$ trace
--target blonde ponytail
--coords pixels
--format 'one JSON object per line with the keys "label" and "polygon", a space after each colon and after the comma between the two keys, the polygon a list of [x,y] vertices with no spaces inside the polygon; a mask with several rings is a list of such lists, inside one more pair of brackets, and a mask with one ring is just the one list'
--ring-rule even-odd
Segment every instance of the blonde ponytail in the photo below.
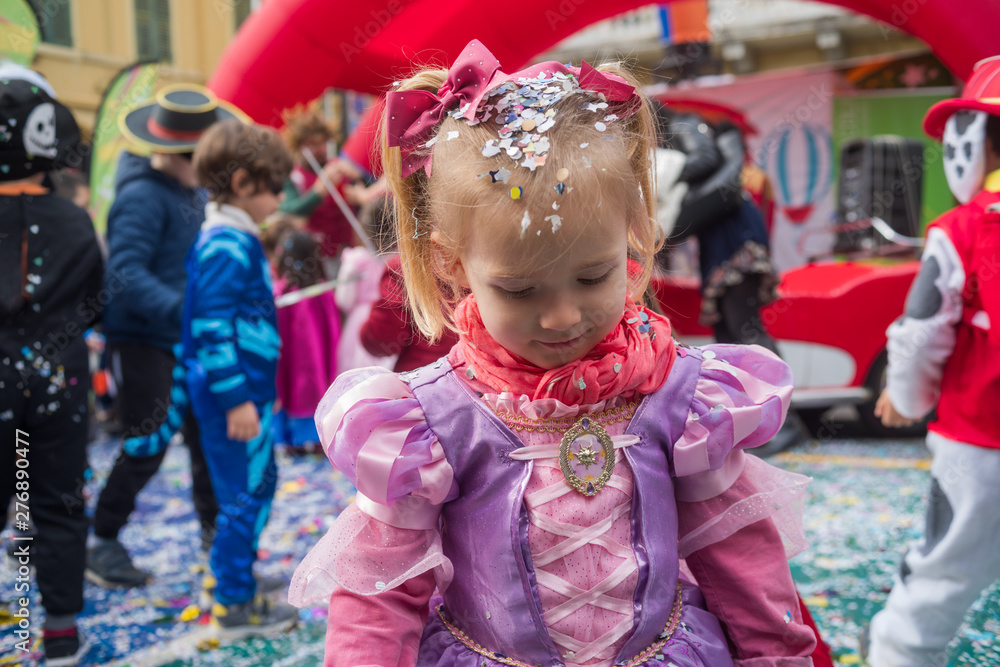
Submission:
{"label": "blonde ponytail", "polygon": [[[388,147],[386,133],[387,115],[381,125],[382,140],[383,172],[394,198],[396,231],[408,304],[417,327],[427,337],[435,342],[449,325],[450,291],[442,273],[444,269],[436,257],[432,241],[432,211],[428,188],[428,177],[422,168],[404,179],[402,173],[401,153],[398,147]],[[428,69],[420,72],[396,86],[394,92],[421,90],[437,93],[449,73],[444,69]]]}

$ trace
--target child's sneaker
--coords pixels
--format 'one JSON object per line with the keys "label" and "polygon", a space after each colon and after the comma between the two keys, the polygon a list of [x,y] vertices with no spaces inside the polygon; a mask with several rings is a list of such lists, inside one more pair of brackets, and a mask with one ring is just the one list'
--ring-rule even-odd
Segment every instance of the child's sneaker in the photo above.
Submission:
{"label": "child's sneaker", "polygon": [[44,639],[44,650],[47,667],[75,667],[90,648],[89,642],[81,639],[76,626],[62,630],[54,631],[45,629],[43,633]]}
{"label": "child's sneaker", "polygon": [[125,547],[117,540],[105,540],[88,551],[85,574],[87,579],[91,582],[106,588],[131,588],[144,585],[151,579],[151,574],[135,567]]}
{"label": "child's sneaker", "polygon": [[298,621],[298,610],[287,603],[272,601],[261,595],[256,595],[252,600],[242,603],[227,605],[215,603],[212,609],[213,624],[219,629],[219,639],[233,640],[253,636],[284,632],[292,628]]}
{"label": "child's sneaker", "polygon": [[[287,593],[288,584],[282,577],[271,577],[255,574],[256,586],[256,593],[265,597],[274,597],[279,594]],[[204,610],[210,610],[215,601],[214,592],[217,585],[217,578],[206,568],[202,577],[202,584],[199,596],[199,607]]]}

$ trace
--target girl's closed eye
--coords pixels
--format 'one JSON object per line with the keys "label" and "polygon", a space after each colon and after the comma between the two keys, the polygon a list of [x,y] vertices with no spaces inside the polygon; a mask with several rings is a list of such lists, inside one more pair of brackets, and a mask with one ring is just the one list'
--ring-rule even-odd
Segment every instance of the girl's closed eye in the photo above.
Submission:
{"label": "girl's closed eye", "polygon": [[589,286],[593,285],[597,285],[602,283],[609,279],[612,276],[613,268],[602,275],[594,278],[580,278],[579,281],[581,284]]}
{"label": "girl's closed eye", "polygon": [[528,296],[532,293],[533,289],[532,287],[525,288],[518,290],[509,290],[499,286],[499,285],[492,286],[497,290],[499,294],[507,298],[513,299],[524,298]]}

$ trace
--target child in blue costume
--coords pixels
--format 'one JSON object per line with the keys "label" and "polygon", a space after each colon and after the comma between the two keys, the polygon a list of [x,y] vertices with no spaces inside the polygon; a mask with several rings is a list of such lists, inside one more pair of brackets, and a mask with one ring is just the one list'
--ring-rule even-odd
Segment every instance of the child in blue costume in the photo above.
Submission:
{"label": "child in blue costume", "polygon": [[292,627],[298,615],[289,605],[273,604],[257,591],[252,566],[256,558],[258,539],[267,521],[277,479],[270,423],[276,393],[275,378],[280,345],[269,266],[259,239],[259,223],[278,208],[282,184],[291,170],[291,157],[274,131],[233,120],[217,124],[200,139],[193,162],[200,182],[211,191],[205,222],[187,258],[188,277],[182,330],[183,358],[191,404],[201,429],[203,447],[220,509],[210,563],[217,580],[213,618],[223,636],[232,638]]}

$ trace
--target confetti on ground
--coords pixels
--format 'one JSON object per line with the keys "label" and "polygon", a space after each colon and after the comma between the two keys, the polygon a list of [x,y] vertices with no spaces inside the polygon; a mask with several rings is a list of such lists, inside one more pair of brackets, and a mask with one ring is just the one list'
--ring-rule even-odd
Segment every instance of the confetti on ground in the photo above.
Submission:
{"label": "confetti on ground", "polygon": [[[770,462],[812,476],[804,521],[812,548],[792,560],[793,575],[839,665],[860,665],[856,640],[861,627],[884,603],[904,546],[921,534],[928,482],[928,452],[918,440],[901,442],[838,440],[776,456]],[[317,667],[322,664],[326,611],[322,606],[300,611],[300,625],[288,635],[219,644],[213,641],[207,615],[192,609],[200,594],[198,527],[190,501],[190,477],[185,446],[173,445],[159,473],[140,496],[136,512],[121,537],[139,566],[153,571],[157,579],[141,590],[111,591],[86,584],[86,606],[79,624],[93,645],[81,665],[112,665],[116,667],[262,666]],[[279,490],[260,548],[269,557],[259,565],[261,574],[289,578],[295,566],[354,496],[354,489],[320,455],[290,456],[279,454]],[[970,609],[950,652],[952,667],[994,667],[1000,663],[1000,586],[993,586]],[[91,511],[117,452],[117,443],[103,438],[91,444],[89,455],[94,474],[87,487]],[[0,636],[0,667],[7,664],[40,665],[41,655],[38,643],[27,656],[14,651],[12,633]],[[14,561],[0,556],[0,581],[13,581]],[[31,609],[33,621],[41,628],[42,611],[35,596]]]}
{"label": "confetti on ground", "polygon": [[[804,518],[810,549],[791,560],[793,576],[826,641],[830,645],[837,665],[863,665],[858,654],[858,635],[865,624],[885,603],[901,558],[908,545],[922,534],[929,481],[930,454],[919,439],[899,442],[843,440],[776,455],[770,462],[814,478],[809,488]],[[983,667],[1000,665],[1000,585],[993,585],[966,615],[958,637],[951,643],[949,654],[951,667]]]}

